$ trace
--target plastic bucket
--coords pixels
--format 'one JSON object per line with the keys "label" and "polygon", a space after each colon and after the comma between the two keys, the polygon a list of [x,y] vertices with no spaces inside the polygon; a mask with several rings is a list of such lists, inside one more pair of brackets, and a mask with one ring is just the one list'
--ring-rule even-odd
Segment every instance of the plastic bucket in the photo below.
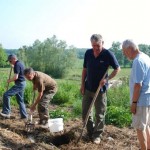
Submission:
{"label": "plastic bucket", "polygon": [[49,128],[51,133],[52,132],[59,132],[63,130],[64,123],[63,122],[63,118],[56,118],[54,119],[49,119],[48,122]]}

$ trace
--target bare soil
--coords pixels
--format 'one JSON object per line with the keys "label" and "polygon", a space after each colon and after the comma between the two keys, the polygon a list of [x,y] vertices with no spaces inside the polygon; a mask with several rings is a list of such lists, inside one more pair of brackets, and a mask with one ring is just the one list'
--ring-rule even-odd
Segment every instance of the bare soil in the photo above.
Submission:
{"label": "bare soil", "polygon": [[[39,125],[35,125],[35,129],[33,131],[27,132],[25,128],[25,124],[23,120],[19,119],[19,115],[18,108],[13,108],[12,111],[12,115],[11,119],[4,119],[0,118],[0,150],[139,150],[139,146],[135,130],[130,128],[118,128],[114,126],[110,125],[107,125],[103,134],[102,140],[100,144],[98,145],[94,144],[88,139],[86,135],[86,131],[83,132],[83,135],[80,141],[76,145],[76,142],[78,139],[81,133],[82,129],[82,123],[81,119],[74,118],[74,119],[68,121],[64,121],[64,131],[59,133],[51,133],[49,130],[41,128]],[[38,121],[38,115],[35,113],[33,117],[34,121]]]}

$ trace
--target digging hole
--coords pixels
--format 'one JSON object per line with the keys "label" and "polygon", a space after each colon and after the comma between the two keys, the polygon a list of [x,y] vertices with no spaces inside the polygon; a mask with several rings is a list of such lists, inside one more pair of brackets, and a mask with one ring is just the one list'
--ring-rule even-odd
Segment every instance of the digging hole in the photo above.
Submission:
{"label": "digging hole", "polygon": [[51,143],[56,146],[58,147],[64,144],[69,144],[71,140],[73,140],[72,136],[71,136],[67,134],[63,134],[65,135],[56,136],[52,139]]}

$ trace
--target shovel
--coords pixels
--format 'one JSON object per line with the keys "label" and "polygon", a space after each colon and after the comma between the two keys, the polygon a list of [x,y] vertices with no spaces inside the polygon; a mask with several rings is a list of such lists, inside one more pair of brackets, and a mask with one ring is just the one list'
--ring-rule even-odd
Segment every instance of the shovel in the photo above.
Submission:
{"label": "shovel", "polygon": [[85,121],[84,121],[81,133],[76,143],[77,144],[80,140],[82,136],[85,126],[86,127],[89,116],[90,113],[94,103],[95,103],[97,97],[101,88],[102,88],[102,85],[100,84],[101,82],[105,77],[108,72],[109,66],[108,68],[103,76],[103,77],[100,82],[95,94],[89,108],[87,113],[86,116]]}
{"label": "shovel", "polygon": [[[25,125],[25,128],[27,132],[33,131],[35,127],[35,123],[33,121],[33,117],[32,113],[34,112],[30,112],[30,116],[28,120]],[[33,105],[35,97],[35,92],[34,90],[32,103]]]}
{"label": "shovel", "polygon": [[[14,67],[11,67],[9,75],[9,79],[8,77],[9,80],[11,78],[12,68]],[[7,83],[6,90],[8,90],[9,84],[10,83]]]}

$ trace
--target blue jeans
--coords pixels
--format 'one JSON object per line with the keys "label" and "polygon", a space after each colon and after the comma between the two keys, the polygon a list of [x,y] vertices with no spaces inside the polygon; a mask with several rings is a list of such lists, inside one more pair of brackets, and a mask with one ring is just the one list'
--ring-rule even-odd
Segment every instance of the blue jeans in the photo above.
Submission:
{"label": "blue jeans", "polygon": [[26,109],[24,102],[24,91],[26,86],[26,82],[24,80],[23,82],[15,83],[16,84],[9,89],[9,90],[4,93],[3,98],[3,106],[2,113],[6,114],[10,114],[11,110],[10,103],[10,97],[15,95],[17,100],[17,102],[19,105],[20,112],[21,116],[21,118],[27,118],[27,114]]}

